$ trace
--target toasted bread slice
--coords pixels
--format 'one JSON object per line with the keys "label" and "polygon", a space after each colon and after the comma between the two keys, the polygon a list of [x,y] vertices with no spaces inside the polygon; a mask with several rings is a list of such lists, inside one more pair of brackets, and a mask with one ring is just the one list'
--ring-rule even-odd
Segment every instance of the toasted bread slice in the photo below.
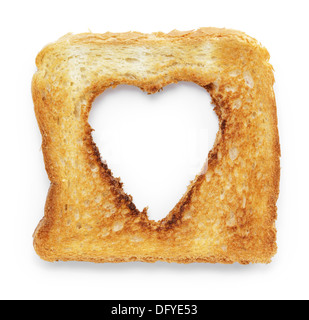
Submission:
{"label": "toasted bread slice", "polygon": [[[280,154],[275,98],[273,90],[274,77],[267,50],[255,40],[241,32],[223,29],[203,28],[196,31],[146,34],[132,32],[120,34],[113,33],[68,35],[44,48],[36,58],[38,70],[34,76],[32,89],[36,115],[43,138],[42,147],[46,168],[51,184],[45,208],[45,214],[34,234],[34,247],[40,258],[49,261],[63,261],[122,262],[135,261],[154,262],[158,260],[181,263],[201,262],[222,263],[269,263],[276,252],[276,203],[278,196],[280,168],[279,160]],[[220,127],[214,147],[209,154],[207,171],[198,174],[176,206],[164,219],[158,222],[149,220],[146,209],[141,213],[133,203],[132,198],[123,191],[121,182],[113,176],[107,165],[102,162],[100,154],[92,138],[88,117],[93,100],[108,88],[124,84],[137,86],[147,93],[155,93],[167,85],[181,81],[191,81],[205,88],[211,95],[219,121]]]}

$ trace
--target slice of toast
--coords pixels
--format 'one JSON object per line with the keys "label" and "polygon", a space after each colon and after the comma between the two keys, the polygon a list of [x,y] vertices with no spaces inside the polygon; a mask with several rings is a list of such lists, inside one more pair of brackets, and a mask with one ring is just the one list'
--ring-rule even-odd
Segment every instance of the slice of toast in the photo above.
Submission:
{"label": "slice of toast", "polygon": [[[33,79],[32,90],[36,116],[43,137],[42,147],[46,168],[51,184],[46,203],[45,214],[34,234],[34,247],[40,258],[49,261],[63,261],[122,262],[135,261],[154,262],[158,260],[182,263],[200,262],[223,263],[269,263],[276,252],[276,205],[279,189],[280,163],[280,152],[275,99],[273,90],[274,78],[268,52],[255,40],[241,32],[223,29],[203,28],[196,31],[146,34],[133,32],[118,34],[113,33],[68,35],[44,48],[37,57],[36,62],[38,69]],[[92,139],[88,117],[93,100],[108,88],[124,84],[137,86],[147,93],[156,93],[165,86],[180,81],[191,81],[205,88],[211,95],[219,121],[220,128],[213,148],[209,154],[207,171],[198,174],[176,206],[164,219],[158,222],[149,220],[146,209],[142,212],[136,209],[131,196],[124,193],[120,180],[115,178],[101,159],[100,153]]]}

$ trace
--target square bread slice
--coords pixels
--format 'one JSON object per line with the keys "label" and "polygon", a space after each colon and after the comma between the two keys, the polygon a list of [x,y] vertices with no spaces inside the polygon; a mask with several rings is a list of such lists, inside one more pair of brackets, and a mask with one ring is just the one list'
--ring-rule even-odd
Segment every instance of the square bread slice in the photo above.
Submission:
{"label": "square bread slice", "polygon": [[[36,61],[38,69],[33,78],[32,89],[35,111],[42,136],[42,149],[46,168],[51,184],[46,203],[45,214],[34,233],[34,247],[40,258],[49,261],[64,261],[119,262],[138,261],[151,262],[160,261],[183,263],[199,262],[222,263],[269,263],[276,252],[276,203],[279,191],[280,153],[275,97],[273,91],[274,77],[267,50],[254,39],[241,32],[225,29],[203,28],[196,31],[146,34],[133,32],[118,34],[69,34],[44,48],[38,55]],[[209,153],[207,170],[198,174],[176,206],[162,221],[149,220],[146,209],[141,213],[135,206],[131,197],[124,192],[120,180],[115,178],[101,158],[99,151],[93,141],[88,118],[93,100],[108,88],[124,84],[133,85],[150,94],[158,92],[165,86],[180,81],[191,81],[205,88],[211,95],[220,126],[213,149]]]}

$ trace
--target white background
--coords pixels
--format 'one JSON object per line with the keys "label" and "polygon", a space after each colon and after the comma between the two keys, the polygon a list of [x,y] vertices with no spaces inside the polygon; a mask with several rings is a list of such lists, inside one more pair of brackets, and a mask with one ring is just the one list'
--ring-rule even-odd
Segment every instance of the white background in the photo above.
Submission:
{"label": "white background", "polygon": [[[308,1],[194,1],[102,1],[57,1],[0,1],[1,48],[0,53],[1,127],[0,185],[1,189],[0,224],[0,299],[307,299],[309,282],[308,228],[309,224],[308,193],[308,118],[309,114],[308,95]],[[278,205],[278,252],[271,265],[213,265],[203,264],[181,265],[161,263],[152,264],[134,263],[126,264],[48,263],[39,259],[32,248],[32,234],[42,215],[49,182],[46,175],[40,148],[41,138],[34,114],[31,93],[31,79],[36,69],[34,61],[37,54],[45,44],[56,40],[68,32],[122,32],[132,30],[145,32],[195,29],[202,26],[225,27],[241,30],[258,39],[270,52],[276,80],[275,88],[282,153],[281,190]],[[151,217],[159,219],[179,199],[195,168],[200,168],[201,164],[188,156],[180,164],[176,161],[182,154],[180,140],[184,138],[182,127],[194,136],[196,132],[213,131],[217,124],[206,92],[192,84],[177,84],[152,97],[148,97],[136,89],[126,87],[116,89],[98,98],[90,115],[90,121],[95,129],[95,140],[101,148],[106,148],[106,158],[116,175],[121,174],[126,187],[132,194],[139,208],[148,203]],[[128,162],[121,154],[125,145],[118,145],[121,136],[127,137],[133,147],[126,149]],[[210,139],[201,141],[192,149],[200,159],[211,148],[198,149]],[[113,125],[116,121],[122,131],[113,141]],[[144,161],[138,160],[142,147],[147,149]],[[139,138],[134,128],[141,125],[143,135]],[[190,151],[190,141],[184,140],[184,148]],[[171,192],[171,197],[164,197],[165,192]],[[149,175],[149,183],[143,181]],[[151,148],[147,147],[147,141],[151,143]],[[167,138],[168,132],[174,133]]]}

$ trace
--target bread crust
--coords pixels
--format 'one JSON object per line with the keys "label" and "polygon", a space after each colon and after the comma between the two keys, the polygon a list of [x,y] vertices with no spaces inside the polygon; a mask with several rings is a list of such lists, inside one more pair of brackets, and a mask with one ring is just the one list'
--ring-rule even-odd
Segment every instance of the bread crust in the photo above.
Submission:
{"label": "bread crust", "polygon": [[[273,91],[274,77],[267,50],[254,39],[239,31],[211,28],[202,28],[196,31],[144,34],[135,32],[98,34],[88,33],[75,35],[69,34],[44,48],[35,59],[38,69],[33,78],[32,89],[35,112],[42,136],[42,148],[46,169],[51,185],[47,198],[44,217],[34,232],[34,247],[39,256],[46,261],[59,261],[124,262],[135,261],[154,262],[158,260],[181,263],[203,262],[218,263],[269,263],[277,250],[275,221],[277,216],[276,204],[279,192],[280,168],[280,150],[275,97]],[[211,96],[219,121],[220,128],[213,149],[209,152],[207,169],[198,174],[174,209],[160,222],[149,220],[146,208],[141,212],[135,207],[132,197],[124,192],[120,180],[115,178],[104,162],[92,138],[88,118],[93,100],[108,88],[124,84],[137,86],[149,94],[158,93],[164,86],[180,81],[191,81],[205,88]]]}

